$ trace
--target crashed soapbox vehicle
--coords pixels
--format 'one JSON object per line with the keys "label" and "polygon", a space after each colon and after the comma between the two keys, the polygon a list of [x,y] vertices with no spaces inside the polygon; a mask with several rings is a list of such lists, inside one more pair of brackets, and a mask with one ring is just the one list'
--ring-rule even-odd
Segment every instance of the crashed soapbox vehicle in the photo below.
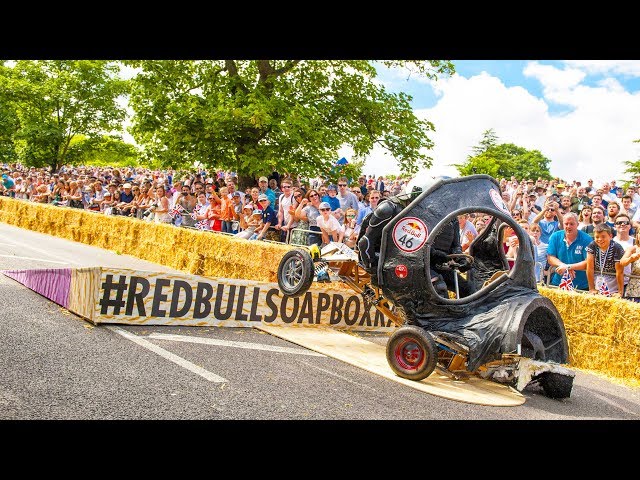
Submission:
{"label": "crashed soapbox vehicle", "polygon": [[[428,377],[434,370],[455,380],[465,379],[472,375],[510,385],[521,392],[527,385],[538,384],[550,398],[569,398],[575,373],[565,366],[569,357],[568,343],[563,322],[553,303],[537,291],[533,245],[528,235],[511,216],[501,196],[499,184],[488,175],[472,175],[459,178],[435,178],[406,202],[406,206],[383,227],[377,268],[374,277],[367,271],[357,252],[340,243],[331,242],[320,250],[317,246],[293,248],[284,255],[278,267],[278,285],[283,294],[293,297],[303,295],[319,277],[345,283],[398,326],[387,342],[386,355],[391,369],[401,377],[418,381]],[[471,243],[466,254],[450,254],[446,263],[437,265],[441,270],[451,269],[456,284],[443,295],[433,286],[430,261],[432,245],[443,228],[462,214],[470,212],[490,218],[490,222]],[[511,270],[502,244],[503,230],[510,225],[519,241],[518,253]],[[468,296],[461,296],[457,290],[461,278],[472,287]],[[472,266],[465,273],[458,271],[461,256]]]}

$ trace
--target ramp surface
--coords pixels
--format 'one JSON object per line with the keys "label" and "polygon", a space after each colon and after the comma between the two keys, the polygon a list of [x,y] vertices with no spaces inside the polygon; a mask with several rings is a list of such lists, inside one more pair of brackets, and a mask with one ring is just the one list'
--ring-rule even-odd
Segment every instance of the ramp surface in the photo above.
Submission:
{"label": "ramp surface", "polygon": [[525,397],[515,389],[505,385],[473,376],[465,380],[454,380],[435,372],[422,381],[413,381],[399,377],[393,372],[386,359],[386,347],[327,327],[303,327],[277,326],[262,324],[253,327],[283,339],[334,358],[418,390],[440,397],[467,403],[491,406],[517,406],[525,403]]}

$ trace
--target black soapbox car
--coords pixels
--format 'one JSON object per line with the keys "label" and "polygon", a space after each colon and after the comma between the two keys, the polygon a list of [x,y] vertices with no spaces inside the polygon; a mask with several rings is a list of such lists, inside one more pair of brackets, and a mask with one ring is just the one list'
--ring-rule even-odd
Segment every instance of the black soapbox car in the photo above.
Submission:
{"label": "black soapbox car", "polygon": [[[299,247],[286,252],[278,267],[278,285],[284,295],[301,296],[320,278],[344,282],[399,326],[388,339],[386,351],[388,363],[396,374],[406,379],[423,380],[435,370],[456,380],[475,375],[510,385],[521,391],[528,385],[537,383],[550,398],[566,398],[570,396],[575,373],[568,368],[569,349],[563,321],[553,303],[538,292],[534,271],[533,245],[528,235],[514,220],[502,198],[499,184],[488,175],[474,175],[460,178],[433,177],[421,188],[414,188],[411,196],[405,196],[401,210],[382,226],[376,271],[363,263],[358,251],[333,241],[323,247]],[[486,216],[491,221],[471,243],[466,253],[449,253],[446,262],[432,266],[431,250],[441,231],[464,213]],[[510,269],[502,241],[503,231],[509,225],[518,237],[519,247],[515,262]],[[434,276],[432,267],[441,272],[451,270],[454,281],[443,294]],[[457,283],[463,281],[466,288],[462,296]],[[467,266],[464,272],[459,269],[463,264]]]}

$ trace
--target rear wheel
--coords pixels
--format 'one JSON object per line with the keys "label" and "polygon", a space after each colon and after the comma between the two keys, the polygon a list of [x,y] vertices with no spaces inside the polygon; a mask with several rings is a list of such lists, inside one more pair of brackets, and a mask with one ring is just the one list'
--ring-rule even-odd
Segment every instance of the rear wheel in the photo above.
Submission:
{"label": "rear wheel", "polygon": [[314,270],[313,261],[308,251],[301,249],[295,249],[286,252],[280,262],[277,272],[278,285],[281,291],[288,296],[295,297],[303,295],[310,287],[312,283],[314,275]]}
{"label": "rear wheel", "polygon": [[400,377],[417,381],[421,380],[429,376],[435,368],[437,363],[437,348],[430,334],[420,327],[410,325],[401,327],[392,334],[387,344],[386,350],[387,360],[393,371]]}

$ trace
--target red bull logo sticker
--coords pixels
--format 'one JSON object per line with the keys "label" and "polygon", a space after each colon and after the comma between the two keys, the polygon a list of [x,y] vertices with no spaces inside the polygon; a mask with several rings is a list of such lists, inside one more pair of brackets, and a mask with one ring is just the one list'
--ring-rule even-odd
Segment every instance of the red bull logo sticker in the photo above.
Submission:
{"label": "red bull logo sticker", "polygon": [[403,279],[407,277],[408,273],[408,269],[406,265],[400,264],[395,267],[395,273],[397,277]]}
{"label": "red bull logo sticker", "polygon": [[417,251],[425,244],[428,236],[428,232],[426,224],[421,219],[414,217],[406,217],[398,222],[393,229],[393,240],[396,246],[402,251],[410,253]]}
{"label": "red bull logo sticker", "polygon": [[500,194],[500,193],[493,189],[490,189],[489,193],[491,198],[491,199],[496,207],[504,212],[510,216],[510,212]]}

